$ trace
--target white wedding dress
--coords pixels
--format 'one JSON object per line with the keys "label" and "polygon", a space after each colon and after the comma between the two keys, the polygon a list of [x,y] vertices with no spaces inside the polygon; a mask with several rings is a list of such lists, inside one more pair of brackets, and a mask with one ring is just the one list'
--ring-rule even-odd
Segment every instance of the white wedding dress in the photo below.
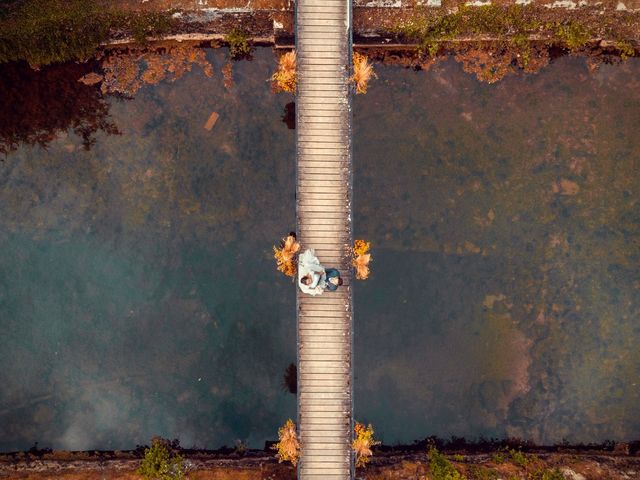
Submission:
{"label": "white wedding dress", "polygon": [[[298,285],[302,292],[315,296],[323,293],[326,287],[326,275],[324,267],[320,264],[319,260],[315,255],[315,251],[312,249],[308,249],[298,257]],[[308,274],[311,274],[312,280],[311,284],[307,285],[304,284],[299,280]]]}

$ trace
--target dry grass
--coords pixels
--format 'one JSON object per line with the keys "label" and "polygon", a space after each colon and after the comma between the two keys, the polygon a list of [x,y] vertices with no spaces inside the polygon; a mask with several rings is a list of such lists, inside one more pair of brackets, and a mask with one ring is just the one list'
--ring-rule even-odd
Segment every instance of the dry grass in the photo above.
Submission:
{"label": "dry grass", "polygon": [[350,80],[355,83],[357,94],[366,94],[369,81],[373,78],[377,78],[372,65],[366,56],[360,53],[354,52],[353,57],[353,68],[354,72]]}
{"label": "dry grass", "polygon": [[286,275],[291,277],[295,276],[297,269],[297,263],[296,256],[300,249],[300,245],[296,240],[294,236],[290,235],[283,240],[280,248],[273,246],[274,254],[277,264],[277,270],[280,271]]}
{"label": "dry grass", "polygon": [[300,444],[297,435],[295,423],[290,419],[288,419],[278,432],[279,440],[272,448],[278,452],[276,456],[279,462],[290,461],[295,466],[297,464],[300,454]]}
{"label": "dry grass", "polygon": [[291,51],[282,55],[279,60],[277,71],[271,76],[272,87],[274,92],[284,92],[295,93],[297,81],[296,62],[296,51]]}
{"label": "dry grass", "polygon": [[355,268],[356,272],[356,279],[361,280],[366,280],[369,276],[370,272],[369,265],[373,257],[368,252],[371,246],[370,242],[366,242],[363,240],[356,240],[354,243],[352,264]]}
{"label": "dry grass", "polygon": [[366,465],[373,453],[371,447],[382,443],[373,439],[374,430],[371,424],[365,427],[365,425],[358,422],[356,422],[354,429],[355,435],[355,439],[353,440],[352,447],[356,455],[356,467],[362,467]]}

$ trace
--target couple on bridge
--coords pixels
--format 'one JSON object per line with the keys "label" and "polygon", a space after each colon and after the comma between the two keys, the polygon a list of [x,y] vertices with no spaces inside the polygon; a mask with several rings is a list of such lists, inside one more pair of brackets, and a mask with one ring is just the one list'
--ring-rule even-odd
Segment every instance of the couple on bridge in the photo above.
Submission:
{"label": "couple on bridge", "polygon": [[334,268],[323,268],[313,249],[307,249],[298,259],[298,285],[302,292],[313,296],[322,294],[324,290],[335,291],[343,282],[338,270]]}

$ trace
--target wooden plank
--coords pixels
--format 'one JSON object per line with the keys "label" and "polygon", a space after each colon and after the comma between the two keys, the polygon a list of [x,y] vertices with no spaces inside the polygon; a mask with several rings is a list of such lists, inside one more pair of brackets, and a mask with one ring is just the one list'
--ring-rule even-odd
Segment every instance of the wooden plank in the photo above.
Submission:
{"label": "wooden plank", "polygon": [[298,28],[296,29],[298,38],[304,38],[304,35],[308,33],[324,33],[328,36],[331,36],[332,38],[347,37],[347,31],[345,27],[341,25],[336,23],[332,24],[307,24],[303,25],[298,23]]}
{"label": "wooden plank", "polygon": [[[329,128],[325,125],[320,126],[313,123],[307,123],[303,121],[315,112],[313,110],[299,111],[300,118],[298,122],[300,125],[302,121],[306,127],[304,133],[300,135],[300,140],[321,139],[323,138],[330,141],[335,141],[344,142],[348,141],[348,133],[339,128]],[[323,110],[322,114],[328,113],[335,113],[335,117],[339,117],[343,114]],[[323,104],[318,104],[318,108],[323,108]],[[334,124],[329,124],[334,127],[338,125]]]}
{"label": "wooden plank", "polygon": [[[333,186],[328,190],[321,188],[308,186],[298,188],[297,198],[301,200],[306,199],[312,199],[320,201],[324,199],[336,198],[338,196],[343,201],[349,201],[349,191],[342,188]],[[316,224],[325,224],[324,221],[320,222],[316,221],[312,218],[310,218],[304,222],[318,225]],[[330,220],[326,222],[327,225],[335,225],[339,223],[334,220]],[[309,176],[304,176],[303,179],[307,181],[311,180]],[[345,218],[345,224],[349,221]],[[322,221],[326,219],[318,219]]]}
{"label": "wooden plank", "polygon": [[[332,375],[322,374],[323,373],[309,374],[308,373],[300,376],[300,382],[314,382],[309,385],[328,385],[341,386],[348,385],[350,384],[342,382],[338,383]],[[339,379],[343,377],[343,375],[338,375]]]}
{"label": "wooden plank", "polygon": [[[328,148],[335,149],[348,148],[344,141],[341,142],[326,138],[304,137],[306,138],[298,140],[298,146],[304,148],[317,146],[321,148]],[[326,115],[324,112],[318,115],[314,115],[314,118],[321,117],[330,117],[335,120],[335,115]],[[301,115],[300,118],[304,118],[307,116],[311,117],[311,115]]]}
{"label": "wooden plank", "polygon": [[[346,255],[342,252],[336,252],[332,250],[324,250],[320,248],[316,244],[315,248],[316,254],[319,258],[327,259],[325,258],[336,258],[343,259]],[[346,275],[347,271],[350,269],[350,265],[339,264],[337,262],[334,266]],[[305,243],[305,248],[314,248],[314,245],[310,243]],[[342,278],[346,283],[347,279]]]}
{"label": "wooden plank", "polygon": [[[309,50],[309,47],[320,47],[331,48],[332,51],[339,52],[346,48],[342,39],[342,35],[336,36],[337,37],[326,35],[325,38],[319,38],[312,44],[307,43],[305,46],[305,52],[314,50]],[[317,26],[331,28],[342,29],[342,23],[345,21],[328,16],[318,21],[314,20],[308,20],[301,24],[302,30],[302,38],[304,38],[304,32],[309,28]],[[300,48],[299,43],[297,48]]]}
{"label": "wooden plank", "polygon": [[[339,75],[331,71],[319,70],[310,75],[299,76],[297,84],[303,93],[306,90],[315,86],[323,85],[332,87],[338,93],[334,94],[339,98],[341,96],[340,92],[344,89],[349,87],[349,83],[346,75]],[[337,108],[343,108],[344,105],[334,100],[332,107],[333,106]]]}
{"label": "wooden plank", "polygon": [[340,308],[346,311],[349,311],[350,305],[339,293],[341,290],[334,292],[324,292],[332,295],[324,295],[317,297],[309,297],[318,300],[318,302],[314,304],[314,302],[304,302],[306,303],[299,302],[299,308],[302,309],[306,308],[309,306],[314,305],[316,308],[323,308],[332,306],[332,305]]}
{"label": "wooden plank", "polygon": [[[339,123],[319,124],[305,121],[309,113],[308,111],[306,112],[299,112],[301,118],[297,119],[297,124],[304,125],[304,129],[303,138],[322,136],[332,138],[340,139],[343,141],[348,141],[348,131],[345,130],[340,121]],[[317,105],[323,105],[322,100]],[[341,118],[342,114],[337,117]]]}
{"label": "wooden plank", "polygon": [[344,389],[349,387],[350,382],[346,381],[343,375],[322,375],[324,376],[317,375],[313,376],[309,375],[304,376],[306,377],[301,377],[304,383],[303,387],[308,388],[325,387],[340,388]]}
{"label": "wooden plank", "polygon": [[[308,52],[305,50],[303,51],[297,50],[296,60],[300,59],[303,63],[307,60],[314,59],[328,59],[332,60],[337,64],[341,63],[343,59],[344,55],[342,52],[331,49],[329,45],[325,45],[324,49],[317,51]],[[330,34],[328,31],[325,33]]]}
{"label": "wooden plank", "polygon": [[334,224],[330,225],[322,224],[310,224],[308,223],[305,227],[304,234],[305,232],[305,237],[311,233],[311,234],[319,232],[326,233],[330,232],[333,233],[341,233],[347,231],[348,228],[346,224]]}
{"label": "wooden plank", "polygon": [[[335,194],[335,197],[323,198],[319,198],[312,195],[308,195],[302,198],[297,202],[298,208],[305,208],[308,206],[312,206],[337,207],[342,211],[344,208],[345,199],[343,194]],[[306,232],[306,235],[308,235],[308,230],[300,230]],[[314,230],[317,235],[318,231]],[[327,232],[331,232],[330,228]]]}
{"label": "wooden plank", "polygon": [[315,370],[316,371],[324,371],[321,369],[328,368],[350,368],[350,365],[346,362],[342,360],[337,360],[329,359],[331,360],[314,359],[302,357],[299,362],[300,371],[304,371],[305,369],[310,373]]}
{"label": "wooden plank", "polygon": [[[306,18],[310,17],[314,17],[322,18],[323,15],[341,15],[343,22],[346,9],[339,6],[335,4],[333,5],[329,4],[326,6],[321,7],[315,6],[310,6],[298,7],[296,10],[298,17]],[[327,6],[331,6],[328,12]]]}
{"label": "wooden plank", "polygon": [[[314,185],[310,179],[304,179],[305,184],[300,186],[297,190],[296,197],[296,201],[313,198],[323,198],[321,197],[315,197],[315,195],[327,194],[334,195],[340,195],[344,202],[341,217],[347,222],[349,222],[348,213],[350,210],[350,191],[343,186],[340,181],[330,184],[328,179],[323,185]],[[316,214],[305,212],[304,215],[311,220],[319,218],[326,218],[318,213]]]}
{"label": "wooden plank", "polygon": [[315,205],[305,205],[299,209],[305,211],[309,211],[325,213],[340,214],[344,212],[343,206],[328,206],[313,204]]}
{"label": "wooden plank", "polygon": [[300,315],[308,319],[314,318],[315,319],[322,319],[323,322],[331,322],[334,318],[333,322],[338,322],[338,320],[344,320],[344,312],[337,309],[335,311],[329,310],[324,310],[321,308],[300,308]]}
{"label": "wooden plank", "polygon": [[[308,217],[321,218],[319,217],[325,218],[344,219],[345,216],[343,211],[339,212],[326,213],[310,212],[299,212]],[[303,239],[298,239],[304,248],[305,246]]]}
{"label": "wooden plank", "polygon": [[[319,204],[331,205],[336,206],[340,206],[340,213],[345,211],[345,203],[349,203],[348,193],[339,188],[333,187],[326,187],[326,189],[319,187],[302,187],[298,191],[298,197],[297,204],[299,209],[305,210],[304,214],[308,217],[313,217],[313,210],[306,209],[306,206],[315,206]],[[331,225],[340,225],[346,231],[350,230],[348,222],[338,222],[334,221]],[[310,218],[308,221],[308,225],[319,225]],[[305,227],[301,225],[301,230]],[[315,227],[314,230],[320,230]]]}
{"label": "wooden plank", "polygon": [[[306,154],[299,152],[300,166],[312,168],[313,167],[323,167],[344,168],[346,163],[348,160],[348,154],[351,152],[346,152],[342,155],[330,158],[324,155],[317,155],[308,153]],[[347,181],[343,186],[345,189],[350,190],[350,189]],[[348,180],[349,176],[345,176],[345,180]]]}
{"label": "wooden plank", "polygon": [[[333,103],[337,100],[334,95],[329,95],[325,92],[315,92],[307,91],[304,89],[299,89],[296,96],[299,103],[304,100],[306,104],[317,103]],[[343,129],[347,128],[342,122],[339,126]]]}
{"label": "wooden plank", "polygon": [[[323,467],[328,462],[335,462],[339,466],[347,468],[349,467],[349,456],[342,453],[336,453],[332,454],[327,454],[323,455],[319,458],[315,459],[306,459],[307,467],[312,468],[312,467],[319,468]],[[345,425],[343,428],[346,430],[349,426]],[[348,437],[348,433],[346,432],[345,436]]]}
{"label": "wooden plank", "polygon": [[305,19],[323,20],[327,19],[334,20],[332,19],[338,20],[344,22],[345,18],[346,9],[343,10],[338,8],[334,8],[319,10],[312,11],[310,15],[307,15],[308,11],[304,8],[297,10],[298,14],[298,19],[302,18]]}
{"label": "wooden plank", "polygon": [[[321,103],[309,104],[305,103],[305,105],[297,108],[297,113],[303,117],[311,115],[320,114],[332,113],[338,116],[347,115],[348,113],[346,106],[340,104],[336,104],[333,102],[329,103]],[[300,137],[308,135],[308,132],[303,131],[300,133]]]}
{"label": "wooden plank", "polygon": [[[350,343],[351,338],[348,327],[339,330],[327,331],[328,330],[319,331],[317,335],[310,334],[306,335],[303,333],[300,334],[300,348],[302,349],[315,344],[316,343],[322,344],[327,349],[333,349],[336,351],[340,351],[347,353],[342,350],[346,343]],[[328,373],[327,375],[332,375],[332,373]]]}
{"label": "wooden plank", "polygon": [[[314,179],[327,179],[333,181],[340,182],[349,181],[350,172],[340,171],[340,167],[321,165],[312,165],[314,166],[303,164],[298,169],[298,179],[301,181],[311,181]],[[344,197],[348,199],[348,194]]]}

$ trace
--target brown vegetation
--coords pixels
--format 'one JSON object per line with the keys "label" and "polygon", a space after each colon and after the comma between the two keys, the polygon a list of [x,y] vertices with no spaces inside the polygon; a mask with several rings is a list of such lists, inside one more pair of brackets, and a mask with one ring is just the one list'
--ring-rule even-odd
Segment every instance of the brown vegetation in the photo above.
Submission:
{"label": "brown vegetation", "polygon": [[205,59],[205,50],[191,46],[176,46],[157,50],[143,51],[130,50],[123,52],[116,52],[105,59],[101,65],[104,72],[104,78],[101,89],[105,93],[117,93],[129,96],[133,95],[145,84],[154,85],[164,80],[172,82],[180,78],[192,69],[193,65],[199,65],[207,77],[213,77],[213,66]]}
{"label": "brown vegetation", "polygon": [[474,74],[478,80],[489,83],[494,83],[508,75],[523,71],[527,73],[535,73],[549,64],[549,53],[547,48],[539,48],[535,47],[528,49],[525,53],[508,45],[496,45],[479,42],[475,44],[469,44],[459,49],[455,55],[455,60],[461,63],[465,72]]}
{"label": "brown vegetation", "polygon": [[274,255],[277,265],[277,270],[283,273],[287,276],[291,277],[295,276],[297,269],[297,255],[300,249],[300,245],[296,240],[295,236],[291,235],[282,240],[280,248],[273,246]]}
{"label": "brown vegetation", "polygon": [[358,422],[356,422],[354,429],[355,438],[352,443],[352,448],[356,456],[356,467],[364,467],[369,461],[373,454],[371,448],[376,445],[378,445],[382,442],[375,441],[373,437],[374,431],[371,423],[367,426]]}
{"label": "brown vegetation", "polygon": [[365,280],[368,278],[370,273],[369,264],[372,259],[372,255],[368,253],[371,243],[363,240],[355,240],[353,249],[352,250],[353,257],[352,264],[355,268],[356,272],[356,279]]}
{"label": "brown vegetation", "polygon": [[482,49],[470,49],[463,53],[458,53],[455,57],[456,61],[461,62],[465,72],[470,73],[474,73],[479,80],[489,83],[493,83],[503,78],[512,70],[512,59],[508,56],[499,54],[490,50]]}
{"label": "brown vegetation", "polygon": [[275,93],[280,92],[284,92],[295,93],[297,81],[296,64],[296,51],[289,51],[280,56],[277,71],[271,76],[272,88]]}
{"label": "brown vegetation", "polygon": [[272,448],[277,451],[276,458],[277,456],[279,462],[290,461],[294,466],[297,465],[300,455],[300,445],[297,434],[295,423],[290,419],[288,419],[283,426],[278,431],[279,440]]}
{"label": "brown vegetation", "polygon": [[350,79],[355,85],[357,94],[366,94],[369,82],[373,78],[377,78],[372,65],[369,61],[368,57],[358,52],[354,52],[353,57],[353,74]]}

